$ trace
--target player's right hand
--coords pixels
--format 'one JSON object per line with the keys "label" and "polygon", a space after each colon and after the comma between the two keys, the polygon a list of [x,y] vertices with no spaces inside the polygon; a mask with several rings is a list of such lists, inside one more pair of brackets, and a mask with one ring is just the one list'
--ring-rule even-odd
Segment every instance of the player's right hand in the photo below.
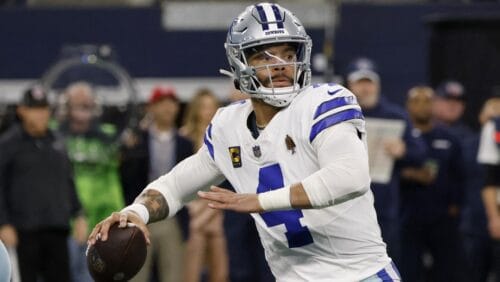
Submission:
{"label": "player's right hand", "polygon": [[209,192],[198,191],[198,196],[203,199],[208,200],[208,206],[211,208],[221,210],[231,210],[236,212],[253,213],[259,213],[264,211],[261,206],[259,202],[257,194],[245,193],[240,194],[229,190],[214,186],[212,186]]}
{"label": "player's right hand", "polygon": [[95,244],[97,240],[106,241],[108,237],[108,232],[110,227],[116,223],[118,223],[118,228],[126,228],[130,222],[142,231],[146,239],[147,244],[150,245],[149,231],[142,219],[135,212],[131,211],[124,211],[120,212],[115,212],[105,219],[96,225],[89,236],[87,244],[91,246]]}

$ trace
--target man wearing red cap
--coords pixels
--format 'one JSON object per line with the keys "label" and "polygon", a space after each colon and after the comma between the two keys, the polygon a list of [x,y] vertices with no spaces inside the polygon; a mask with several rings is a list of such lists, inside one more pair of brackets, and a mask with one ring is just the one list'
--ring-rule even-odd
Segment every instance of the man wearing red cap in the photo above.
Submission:
{"label": "man wearing red cap", "polygon": [[[187,139],[179,135],[175,124],[179,110],[179,102],[174,88],[167,86],[159,86],[152,89],[147,105],[146,128],[138,131],[133,137],[134,142],[124,142],[121,152],[122,161],[120,167],[121,178],[126,204],[131,204],[139,192],[151,181],[166,173],[176,164],[193,153],[193,144]],[[139,273],[132,281],[149,281],[154,256],[158,261],[159,281],[163,282],[170,281],[181,281],[182,271],[183,242],[181,234],[181,230],[176,218],[158,222],[150,226],[152,244],[145,264]]]}

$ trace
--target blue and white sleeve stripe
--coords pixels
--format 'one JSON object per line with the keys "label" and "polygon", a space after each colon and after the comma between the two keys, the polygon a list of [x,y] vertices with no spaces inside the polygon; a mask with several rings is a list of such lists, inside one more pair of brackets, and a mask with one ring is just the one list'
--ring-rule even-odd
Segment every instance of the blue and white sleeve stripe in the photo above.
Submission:
{"label": "blue and white sleeve stripe", "polygon": [[355,97],[353,96],[342,96],[333,98],[322,103],[317,107],[313,117],[313,125],[310,132],[309,140],[311,142],[324,130],[341,122],[356,119],[364,120],[364,117]]}
{"label": "blue and white sleeve stripe", "polygon": [[213,160],[214,158],[214,148],[212,142],[212,124],[209,124],[204,137],[204,142],[207,147],[208,150]]}
{"label": "blue and white sleeve stripe", "polygon": [[327,112],[335,109],[338,108],[349,105],[357,105],[357,102],[354,96],[345,96],[343,97],[338,97],[324,102],[318,106],[314,115],[313,119],[315,119],[321,115]]}

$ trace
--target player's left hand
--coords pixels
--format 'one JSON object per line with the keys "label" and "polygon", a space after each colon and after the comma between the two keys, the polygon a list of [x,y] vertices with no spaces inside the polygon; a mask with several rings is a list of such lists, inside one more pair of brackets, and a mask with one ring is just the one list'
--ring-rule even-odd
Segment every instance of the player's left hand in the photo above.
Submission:
{"label": "player's left hand", "polygon": [[228,210],[232,210],[238,212],[252,213],[259,212],[264,212],[259,202],[257,194],[239,194],[223,188],[212,186],[211,191],[207,192],[199,191],[198,196],[209,201],[208,206],[215,209]]}

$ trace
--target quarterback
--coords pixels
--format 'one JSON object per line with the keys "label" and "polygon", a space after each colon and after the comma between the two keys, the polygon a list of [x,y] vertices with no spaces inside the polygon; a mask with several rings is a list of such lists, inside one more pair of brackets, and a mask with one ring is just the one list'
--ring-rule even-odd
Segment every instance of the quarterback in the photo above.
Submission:
{"label": "quarterback", "polygon": [[[168,173],[148,185],[132,205],[98,223],[89,237],[89,244],[94,244],[97,239],[106,240],[109,226],[117,222],[124,228],[129,221],[135,224],[148,236],[146,224],[172,216],[186,203],[197,196],[208,200],[211,208],[251,213],[257,226],[270,268],[278,281],[371,281],[401,281],[397,269],[387,254],[377,221],[370,187],[364,118],[355,97],[347,89],[335,84],[310,85],[310,58],[312,43],[300,22],[292,13],[277,4],[263,3],[250,6],[234,20],[229,29],[225,46],[230,68],[226,73],[232,77],[237,88],[250,95],[251,99],[220,108],[206,131],[204,145],[196,154],[180,163]],[[236,193],[213,186],[207,191],[203,189],[222,182],[225,178],[235,187]]]}

